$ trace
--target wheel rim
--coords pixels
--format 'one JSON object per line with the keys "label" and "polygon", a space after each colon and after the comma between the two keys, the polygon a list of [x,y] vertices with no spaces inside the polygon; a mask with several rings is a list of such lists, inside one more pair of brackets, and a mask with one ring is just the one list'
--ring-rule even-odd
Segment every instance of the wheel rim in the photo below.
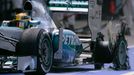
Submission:
{"label": "wheel rim", "polygon": [[40,40],[39,51],[39,61],[41,64],[40,65],[43,71],[45,72],[49,72],[50,69],[52,64],[52,50],[49,49],[51,49],[50,45],[50,41],[49,43],[48,39],[44,38]]}
{"label": "wheel rim", "polygon": [[122,42],[119,44],[119,50],[118,54],[119,60],[120,65],[124,65],[126,61],[126,54],[127,56],[126,51],[126,45],[124,41],[120,41]]}

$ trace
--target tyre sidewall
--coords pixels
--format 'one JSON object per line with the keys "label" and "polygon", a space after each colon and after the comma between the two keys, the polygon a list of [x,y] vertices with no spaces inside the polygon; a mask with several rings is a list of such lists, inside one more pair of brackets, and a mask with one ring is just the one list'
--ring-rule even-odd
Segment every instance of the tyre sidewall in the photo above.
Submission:
{"label": "tyre sidewall", "polygon": [[44,69],[41,61],[41,54],[39,53],[40,49],[38,50],[37,61],[37,73],[45,74],[50,71],[52,65],[53,55],[52,43],[50,38],[48,34],[49,33],[44,32],[40,32],[40,34],[38,38],[39,40],[38,41],[38,49],[40,46],[39,45],[41,45],[41,42],[42,44],[44,40],[48,42],[44,42],[47,46],[48,52],[47,51],[48,55],[47,53],[48,57],[47,55],[48,58],[47,59],[49,63],[47,63],[49,64],[44,66],[46,66],[46,70],[45,67]]}

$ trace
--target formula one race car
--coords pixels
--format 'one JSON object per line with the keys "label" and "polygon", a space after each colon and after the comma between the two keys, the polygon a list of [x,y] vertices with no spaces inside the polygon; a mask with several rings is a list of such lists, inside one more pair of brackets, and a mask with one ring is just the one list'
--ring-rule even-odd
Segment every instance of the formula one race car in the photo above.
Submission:
{"label": "formula one race car", "polygon": [[[46,73],[49,72],[52,66],[60,66],[62,67],[67,66],[76,62],[75,58],[79,57],[80,55],[84,50],[84,49],[81,42],[79,38],[73,31],[61,28],[58,29],[49,15],[47,9],[46,5],[43,0],[30,0],[25,3],[24,8],[24,12],[18,13],[16,14],[16,18],[12,20],[8,21],[6,20],[2,22],[0,29],[0,72],[20,71],[27,72],[33,71],[41,75]],[[125,39],[124,33],[125,27],[124,23],[120,24],[122,25],[121,29],[117,35],[116,39],[113,39],[113,37],[109,35],[109,41],[104,41],[103,34],[97,30],[100,30],[96,27],[100,27],[101,17],[100,13],[95,14],[97,13],[95,12],[101,12],[100,4],[101,2],[96,7],[96,1],[99,1],[97,0],[87,0],[92,4],[84,3],[83,2],[84,6],[91,5],[91,9],[87,9],[81,12],[88,12],[90,23],[89,26],[92,32],[91,33],[91,40],[89,44],[90,44],[90,48],[92,51],[92,58],[96,69],[100,69],[102,68],[104,63],[111,63],[111,61],[114,65],[113,69],[114,68],[118,70],[123,70],[130,69],[129,61],[128,60],[129,58],[127,52],[127,42]],[[63,2],[59,2],[51,1],[51,6],[56,5],[56,8],[63,7],[59,5],[67,6]],[[77,4],[73,6],[79,6],[78,3],[74,3],[77,1],[73,1],[75,2],[71,4]],[[65,10],[63,12],[68,11],[72,12],[68,6],[69,9]],[[80,10],[84,8],[81,8],[82,4],[81,6],[80,4]],[[56,4],[54,3],[58,3],[58,7]],[[52,10],[52,7],[49,9]],[[74,9],[78,9],[77,7]],[[72,11],[75,12],[77,11]],[[95,26],[98,25],[100,26]]]}
{"label": "formula one race car", "polygon": [[[29,1],[25,3],[24,8],[24,12],[17,14],[15,19],[8,21],[3,21],[1,26],[0,29],[0,46],[1,66],[0,72],[3,72],[5,68],[7,73],[8,72],[10,72],[6,69],[10,69],[10,71],[16,71],[16,70],[25,72],[34,71],[39,74],[44,74],[50,71],[52,64],[53,62],[53,65],[58,65],[58,66],[66,64],[73,63],[75,58],[79,56],[83,50],[82,44],[81,43],[78,37],[75,33],[70,30],[62,29],[63,28],[57,29],[53,21],[50,17],[47,10],[46,6],[44,4],[43,0],[32,0],[34,1]],[[12,59],[14,59],[16,65],[15,67],[11,67],[14,65],[14,62],[12,62]],[[10,67],[6,67],[9,65],[10,65]],[[4,60],[6,59],[7,61]],[[15,59],[16,57],[16,61]]]}

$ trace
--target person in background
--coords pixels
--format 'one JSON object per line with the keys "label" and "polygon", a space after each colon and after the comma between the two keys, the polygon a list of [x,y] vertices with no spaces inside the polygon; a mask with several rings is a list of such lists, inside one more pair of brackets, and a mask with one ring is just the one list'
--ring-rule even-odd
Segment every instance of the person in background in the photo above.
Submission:
{"label": "person in background", "polygon": [[134,30],[134,25],[133,27],[134,23],[134,14],[133,16],[134,12],[134,0],[123,0],[121,1],[125,3],[123,9],[123,13],[125,17],[126,21],[126,22],[128,25],[126,30],[126,34],[129,35],[131,35],[130,29],[132,31],[133,28]]}
{"label": "person in background", "polygon": [[69,29],[74,30],[75,20],[75,14],[71,13],[67,13],[63,14],[63,21],[65,25],[65,28]]}
{"label": "person in background", "polygon": [[68,29],[74,30],[75,20],[75,14],[71,13],[53,13],[52,16],[55,22],[55,23],[59,29],[60,28],[63,27],[63,28]]}

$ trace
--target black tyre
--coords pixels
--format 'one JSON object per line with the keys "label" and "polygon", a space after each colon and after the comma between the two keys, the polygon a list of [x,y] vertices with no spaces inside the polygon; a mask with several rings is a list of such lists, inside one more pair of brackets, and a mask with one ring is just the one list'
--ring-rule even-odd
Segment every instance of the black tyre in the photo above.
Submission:
{"label": "black tyre", "polygon": [[32,29],[28,29],[24,31],[21,39],[19,44],[19,48],[21,53],[18,52],[18,54],[23,55],[29,55],[33,56],[31,55],[37,56],[37,68],[36,73],[39,75],[43,75],[50,71],[51,65],[52,67],[53,54],[52,43],[50,38],[48,34],[45,30],[36,28],[30,28]]}
{"label": "black tyre", "polygon": [[[42,75],[40,74],[42,73],[43,74],[44,71],[46,73],[50,71],[52,65],[53,55],[52,44],[50,38],[49,39],[48,35],[44,34],[44,32],[39,41],[39,45],[38,56],[37,61],[38,59],[37,64],[37,70],[38,74]],[[45,35],[45,37],[43,36]]]}
{"label": "black tyre", "polygon": [[100,52],[97,52],[98,50],[96,46],[95,49],[93,53],[94,66],[95,71],[96,70],[100,70],[103,66],[103,63],[100,63],[100,57],[99,59],[100,55],[99,57],[100,54],[97,54]]}
{"label": "black tyre", "polygon": [[113,60],[114,69],[119,70],[125,70],[130,69],[129,60],[128,53],[127,42],[124,37],[119,37],[119,38],[116,43],[116,46],[114,54],[115,54]]}
{"label": "black tyre", "polygon": [[102,57],[104,59],[102,56],[101,58],[102,54],[102,50],[104,50],[99,47],[101,47],[99,43],[100,42],[96,42],[95,47],[93,53],[94,66],[95,69],[98,70],[102,68],[104,64],[102,60],[101,61]]}
{"label": "black tyre", "polygon": [[101,63],[101,59],[100,56],[101,58],[103,48],[102,47],[100,43],[105,40],[104,39],[103,37],[105,36],[100,32],[98,33],[97,34],[98,37],[96,38],[96,42],[93,42],[92,40],[91,47],[93,53],[92,57],[93,55],[94,64],[94,68],[97,70],[102,69],[100,68],[104,67],[104,63],[102,61]]}

